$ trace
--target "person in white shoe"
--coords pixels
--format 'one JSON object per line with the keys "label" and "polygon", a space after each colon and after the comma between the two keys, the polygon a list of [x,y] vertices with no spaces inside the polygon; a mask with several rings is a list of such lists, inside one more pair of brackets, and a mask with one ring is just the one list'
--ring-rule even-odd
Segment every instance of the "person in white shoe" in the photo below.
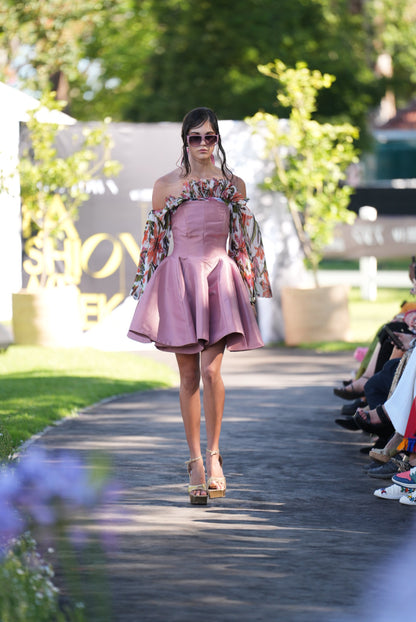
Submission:
{"label": "person in white shoe", "polygon": [[416,506],[416,491],[414,490],[409,494],[405,495],[400,498],[399,501],[402,504],[412,506]]}
{"label": "person in white shoe", "polygon": [[395,431],[404,437],[402,442],[397,449],[403,451],[414,452],[416,448],[416,346],[409,357],[395,389],[389,399],[384,403],[383,407],[394,427]]}
{"label": "person in white shoe", "polygon": [[402,497],[414,491],[403,486],[397,484],[393,484],[388,487],[378,489],[374,491],[374,495],[379,498],[385,499],[389,499],[398,500]]}
{"label": "person in white shoe", "polygon": [[392,478],[393,484],[388,487],[375,490],[374,494],[376,497],[388,499],[398,499],[400,503],[405,505],[416,506],[416,467],[413,467],[408,471],[396,474]]}

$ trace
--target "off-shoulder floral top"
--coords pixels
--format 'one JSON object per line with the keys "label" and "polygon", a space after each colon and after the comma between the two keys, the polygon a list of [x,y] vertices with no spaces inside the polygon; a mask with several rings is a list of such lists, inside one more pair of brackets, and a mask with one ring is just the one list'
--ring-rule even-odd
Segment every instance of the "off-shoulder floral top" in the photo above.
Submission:
{"label": "off-shoulder floral top", "polygon": [[190,200],[196,200],[213,197],[223,201],[230,208],[230,231],[228,255],[234,260],[248,289],[249,295],[252,300],[258,297],[268,297],[272,296],[260,229],[254,216],[247,206],[247,201],[229,180],[212,178],[185,182],[180,197],[168,196],[164,209],[156,211],[151,209],[144,231],[137,273],[130,294],[136,301],[140,298],[150,278],[161,262],[168,255],[171,232],[171,217],[181,204]]}

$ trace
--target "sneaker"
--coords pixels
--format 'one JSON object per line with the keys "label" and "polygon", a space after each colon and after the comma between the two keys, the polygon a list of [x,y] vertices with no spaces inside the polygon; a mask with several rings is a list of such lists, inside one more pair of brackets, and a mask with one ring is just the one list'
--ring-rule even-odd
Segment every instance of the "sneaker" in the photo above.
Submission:
{"label": "sneaker", "polygon": [[416,506],[416,492],[414,489],[411,494],[408,494],[401,497],[399,501],[402,504],[413,506]]}
{"label": "sneaker", "polygon": [[416,467],[413,467],[409,470],[401,473],[397,473],[392,477],[392,481],[397,484],[413,489],[416,489]]}
{"label": "sneaker", "polygon": [[371,470],[373,470],[381,466],[383,464],[379,462],[374,461],[376,460],[371,460],[371,462],[367,463],[363,468],[364,472],[368,473]]}
{"label": "sneaker", "polygon": [[393,499],[395,500],[400,499],[410,493],[411,489],[394,484],[386,488],[381,488],[374,491],[374,495],[379,498],[389,499]]}

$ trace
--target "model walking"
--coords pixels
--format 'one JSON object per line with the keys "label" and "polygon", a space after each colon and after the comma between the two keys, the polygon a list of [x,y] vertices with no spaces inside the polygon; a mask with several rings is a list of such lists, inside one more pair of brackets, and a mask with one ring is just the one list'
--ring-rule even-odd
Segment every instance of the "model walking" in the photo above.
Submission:
{"label": "model walking", "polygon": [[[188,467],[190,482],[188,488],[191,504],[206,504],[208,497],[224,497],[226,488],[219,445],[225,395],[221,366],[225,347],[232,351],[255,349],[264,346],[257,324],[254,307],[256,296],[271,297],[271,292],[259,227],[244,198],[246,191],[244,181],[231,173],[227,166],[216,115],[209,108],[197,108],[186,114],[182,126],[182,154],[180,166],[156,181],[153,191],[152,209],[145,227],[138,269],[131,293],[138,301],[128,335],[137,341],[154,342],[157,348],[175,353],[180,373],[180,405],[190,456]],[[200,381],[202,377],[207,444],[206,457],[207,481],[200,443],[201,412]],[[171,233],[174,241],[174,251],[168,256]],[[221,167],[216,166],[213,155],[216,148]]]}

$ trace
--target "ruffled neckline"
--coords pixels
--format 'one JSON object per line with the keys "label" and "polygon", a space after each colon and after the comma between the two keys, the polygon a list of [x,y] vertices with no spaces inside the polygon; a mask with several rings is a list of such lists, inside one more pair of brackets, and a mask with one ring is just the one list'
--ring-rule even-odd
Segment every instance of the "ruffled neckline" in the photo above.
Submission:
{"label": "ruffled neckline", "polygon": [[181,194],[177,197],[171,195],[167,197],[166,204],[167,209],[177,208],[183,201],[211,198],[219,199],[228,205],[231,204],[246,203],[246,199],[238,191],[231,181],[224,178],[206,178],[208,179],[192,180],[184,182]]}

